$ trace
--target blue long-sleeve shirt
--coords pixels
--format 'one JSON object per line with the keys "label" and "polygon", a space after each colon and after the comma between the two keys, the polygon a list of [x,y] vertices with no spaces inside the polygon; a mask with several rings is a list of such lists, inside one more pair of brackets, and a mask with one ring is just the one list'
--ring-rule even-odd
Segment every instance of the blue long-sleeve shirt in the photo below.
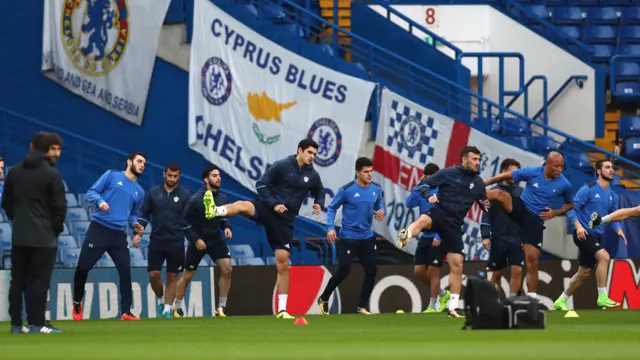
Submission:
{"label": "blue long-sleeve shirt", "polygon": [[[489,239],[494,243],[500,243],[514,245],[519,245],[521,242],[519,234],[520,228],[494,200],[488,212],[482,213],[481,228],[481,234],[483,239]],[[498,184],[496,188],[508,192],[512,197],[520,197],[523,191],[522,187],[515,185],[510,185]]]}
{"label": "blue long-sleeve shirt", "polygon": [[[203,187],[200,191],[193,195],[189,200],[183,212],[181,224],[184,235],[189,241],[194,242],[200,239],[206,242],[213,241],[223,241],[221,231],[228,228],[231,229],[229,222],[226,218],[216,217],[208,220],[205,215],[205,209],[203,200],[206,189]],[[229,203],[227,196],[219,191],[213,192],[214,200],[217,206],[225,205]]]}
{"label": "blue long-sleeve shirt", "polygon": [[190,191],[178,185],[170,192],[167,191],[163,183],[151,188],[146,194],[141,211],[138,217],[138,222],[145,227],[152,221],[152,231],[150,237],[152,243],[158,242],[183,244],[184,240],[184,236],[181,224],[181,219],[183,211],[192,195]]}
{"label": "blue long-sleeve shirt", "polygon": [[[591,234],[599,238],[603,235],[605,229],[601,226],[593,229],[588,226],[591,214],[596,211],[603,216],[618,210],[618,195],[609,188],[605,190],[596,182],[584,185],[579,189],[574,198],[574,209],[570,210],[567,215],[572,225],[577,219],[583,227]],[[614,230],[620,229],[620,223],[609,223]]]}
{"label": "blue long-sleeve shirt", "polygon": [[541,223],[545,222],[538,216],[548,208],[550,208],[554,200],[561,195],[566,203],[573,203],[572,187],[568,180],[561,174],[558,178],[549,180],[544,177],[544,166],[536,167],[523,168],[512,172],[512,177],[515,182],[526,181],[527,184],[521,198],[526,208],[539,219]]}
{"label": "blue long-sleeve shirt", "polygon": [[[420,214],[424,214],[434,206],[428,202],[428,198],[438,193],[438,188],[433,189],[429,188],[429,186],[425,184],[423,179],[418,185],[413,188],[411,193],[407,198],[405,202],[406,207],[410,209],[417,207],[419,207]],[[422,231],[420,235],[420,239],[425,238],[433,238],[439,235],[435,232],[426,232]]]}
{"label": "blue long-sleeve shirt", "polygon": [[324,209],[325,199],[325,191],[320,176],[311,165],[300,167],[297,162],[296,157],[293,155],[284,159],[277,161],[268,168],[256,184],[256,189],[259,195],[259,199],[271,208],[279,204],[283,204],[288,208],[287,213],[297,215],[301,206],[307,195],[310,191],[314,199],[314,203],[319,205]]}
{"label": "blue long-sleeve shirt", "polygon": [[366,187],[361,187],[354,180],[340,188],[327,209],[327,224],[328,230],[335,230],[335,226],[334,221],[337,210],[342,206],[342,226],[339,233],[339,237],[342,238],[358,240],[371,239],[374,234],[372,227],[372,221],[375,211],[381,210],[385,210],[382,189],[378,184],[372,183]]}
{"label": "blue long-sleeve shirt", "polygon": [[[132,227],[138,220],[138,216],[144,199],[145,193],[141,186],[136,181],[132,181],[127,178],[124,172],[107,170],[87,192],[87,200],[95,206],[92,215],[92,220],[112,229],[120,230],[124,230],[127,224]],[[105,201],[110,207],[109,212],[104,212],[98,208]]]}

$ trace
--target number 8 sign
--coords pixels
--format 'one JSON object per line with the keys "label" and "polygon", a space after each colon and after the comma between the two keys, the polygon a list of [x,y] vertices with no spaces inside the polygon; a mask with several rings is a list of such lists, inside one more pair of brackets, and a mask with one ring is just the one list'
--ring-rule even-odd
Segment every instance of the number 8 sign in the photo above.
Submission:
{"label": "number 8 sign", "polygon": [[424,19],[425,27],[427,28],[434,27],[438,27],[437,7],[425,6],[423,7],[424,13]]}

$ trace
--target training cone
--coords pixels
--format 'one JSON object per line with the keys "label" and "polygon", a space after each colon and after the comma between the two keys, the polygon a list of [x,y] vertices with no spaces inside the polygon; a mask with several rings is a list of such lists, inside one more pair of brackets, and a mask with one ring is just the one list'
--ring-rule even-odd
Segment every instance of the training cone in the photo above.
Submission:
{"label": "training cone", "polygon": [[564,317],[567,318],[578,318],[579,316],[575,311],[571,310],[572,311],[568,311]]}
{"label": "training cone", "polygon": [[308,324],[307,320],[303,317],[298,317],[294,322],[295,325],[308,325]]}
{"label": "training cone", "polygon": [[404,311],[400,309],[401,310],[397,310],[396,313],[399,314],[403,314],[404,312]]}

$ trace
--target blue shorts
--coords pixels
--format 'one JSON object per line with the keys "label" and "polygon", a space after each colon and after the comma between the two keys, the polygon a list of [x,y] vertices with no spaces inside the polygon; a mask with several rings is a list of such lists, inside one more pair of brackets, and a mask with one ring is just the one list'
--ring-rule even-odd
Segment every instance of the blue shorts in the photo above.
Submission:
{"label": "blue shorts", "polygon": [[265,229],[267,239],[273,251],[274,250],[282,250],[291,251],[291,242],[293,238],[293,233],[295,216],[285,215],[276,213],[274,210],[259,200],[254,200],[253,204],[255,208],[255,213],[252,219],[259,225],[263,226]]}
{"label": "blue shorts", "polygon": [[487,267],[492,271],[504,269],[507,265],[523,267],[525,259],[523,248],[520,244],[511,244],[498,241],[494,242],[492,241],[489,253],[490,253]]}
{"label": "blue shorts", "polygon": [[520,197],[512,197],[512,212],[507,215],[518,224],[520,228],[520,237],[523,244],[528,244],[536,248],[541,251],[542,250],[543,234],[545,227],[541,221],[540,217],[532,213],[528,210]]}
{"label": "blue shorts", "polygon": [[587,238],[583,240],[578,239],[576,232],[574,230],[573,237],[574,242],[579,249],[579,257],[578,255],[579,262],[579,266],[590,269],[595,268],[597,264],[597,260],[594,255],[599,251],[603,249],[601,242],[599,238],[590,233],[587,233]]}
{"label": "blue shorts", "polygon": [[184,241],[166,243],[150,241],[151,242],[148,248],[148,256],[147,254],[148,265],[147,269],[149,272],[154,271],[161,271],[161,270],[166,259],[166,273],[177,273],[181,272],[185,261]]}
{"label": "blue shorts", "polygon": [[431,246],[435,237],[429,237],[425,238],[421,237],[416,248],[414,256],[414,265],[421,265],[437,267],[441,267],[444,261],[445,253],[441,249],[442,246],[436,247]]}
{"label": "blue shorts", "polygon": [[451,216],[445,213],[441,210],[437,208],[432,208],[425,213],[432,219],[432,225],[429,231],[432,232],[438,233],[441,240],[441,244],[439,247],[443,254],[452,253],[463,254],[464,246],[462,235],[463,235],[462,226],[457,224],[452,221]]}
{"label": "blue shorts", "polygon": [[221,239],[219,240],[209,241],[205,240],[206,249],[201,251],[196,247],[195,243],[191,242],[188,244],[185,257],[185,262],[184,269],[191,271],[195,271],[198,267],[200,262],[206,253],[208,254],[213,261],[215,261],[226,258],[230,258],[230,252],[228,247],[224,241]]}

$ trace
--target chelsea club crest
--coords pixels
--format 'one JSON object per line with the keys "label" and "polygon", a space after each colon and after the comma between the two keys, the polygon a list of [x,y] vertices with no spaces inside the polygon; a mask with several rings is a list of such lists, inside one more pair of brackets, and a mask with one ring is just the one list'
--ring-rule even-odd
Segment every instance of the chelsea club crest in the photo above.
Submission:
{"label": "chelsea club crest", "polygon": [[65,0],[63,7],[61,25],[61,34],[62,44],[70,60],[79,71],[90,76],[102,76],[106,75],[117,66],[124,56],[130,38],[128,0]]}
{"label": "chelsea club crest", "polygon": [[202,95],[207,101],[213,105],[219,106],[225,103],[231,95],[232,87],[232,76],[228,65],[221,59],[217,57],[210,57],[205,63],[201,71],[201,75]]}
{"label": "chelsea club crest", "polygon": [[313,123],[308,132],[308,139],[312,139],[317,142],[319,146],[317,155],[314,160],[316,164],[323,167],[327,167],[335,163],[339,158],[342,148],[342,135],[336,122],[328,118],[321,118]]}

